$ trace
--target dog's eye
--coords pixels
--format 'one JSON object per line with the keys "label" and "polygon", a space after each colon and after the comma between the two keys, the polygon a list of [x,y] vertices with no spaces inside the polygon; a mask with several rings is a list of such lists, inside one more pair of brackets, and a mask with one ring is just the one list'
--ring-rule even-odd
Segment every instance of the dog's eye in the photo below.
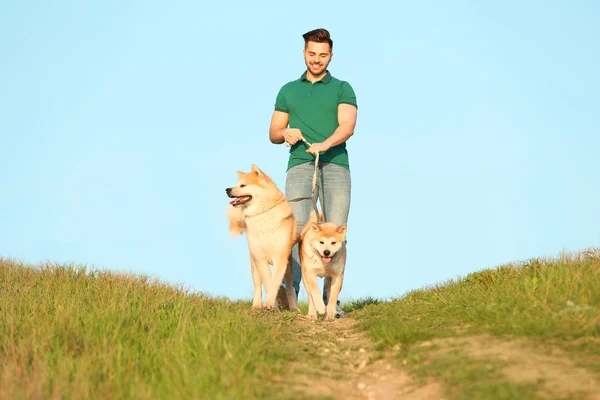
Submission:
{"label": "dog's eye", "polygon": [[241,184],[240,187],[241,188],[245,187],[246,185],[245,184]]}
{"label": "dog's eye", "polygon": [[330,244],[335,245],[337,243],[334,241]]}
{"label": "dog's eye", "polygon": [[320,244],[324,244],[324,241],[320,241]]}

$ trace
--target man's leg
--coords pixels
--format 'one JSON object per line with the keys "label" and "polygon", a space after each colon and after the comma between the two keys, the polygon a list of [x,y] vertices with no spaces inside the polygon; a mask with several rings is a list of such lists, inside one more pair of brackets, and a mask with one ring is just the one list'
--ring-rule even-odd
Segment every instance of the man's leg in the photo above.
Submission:
{"label": "man's leg", "polygon": [[[326,222],[331,222],[337,225],[347,223],[349,214],[351,194],[351,175],[348,169],[332,163],[321,163],[320,170],[320,176],[318,180],[319,188],[319,197],[322,211]],[[326,305],[328,303],[327,294],[323,289],[323,298]],[[338,309],[338,316],[344,315],[342,311]]]}
{"label": "man's leg", "polygon": [[[310,197],[312,190],[312,179],[314,171],[314,162],[308,162],[293,167],[288,170],[286,177],[285,193],[287,200],[291,200],[301,197]],[[293,212],[298,224],[298,234],[301,230],[308,221],[312,207],[312,201],[309,199],[290,202]],[[298,243],[292,248],[293,274],[293,284],[296,294],[296,298],[298,298],[302,276],[298,250]]]}

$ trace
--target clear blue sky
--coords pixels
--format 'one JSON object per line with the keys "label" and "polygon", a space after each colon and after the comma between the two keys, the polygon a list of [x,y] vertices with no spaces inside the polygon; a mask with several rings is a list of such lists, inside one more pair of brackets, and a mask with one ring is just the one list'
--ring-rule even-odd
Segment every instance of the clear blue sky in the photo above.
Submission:
{"label": "clear blue sky", "polygon": [[497,264],[600,245],[600,77],[600,3],[595,1],[407,2],[214,2],[180,1],[24,2],[4,1],[0,7],[0,256],[36,263],[45,260],[146,274],[216,295],[251,299],[252,285],[245,238],[230,239],[227,228],[225,188],[235,183],[237,170],[247,170],[255,162],[283,188],[288,148],[268,142],[268,127],[278,89],[304,72],[301,34],[318,26],[329,29],[335,42],[331,74],[352,83],[359,103],[358,126],[348,145],[354,188],[349,223],[349,258],[341,301],[366,296],[387,298]]}

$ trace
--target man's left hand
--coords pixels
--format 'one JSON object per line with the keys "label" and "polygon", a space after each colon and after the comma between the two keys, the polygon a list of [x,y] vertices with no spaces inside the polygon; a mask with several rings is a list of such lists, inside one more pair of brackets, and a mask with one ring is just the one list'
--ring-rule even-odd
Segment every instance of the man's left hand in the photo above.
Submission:
{"label": "man's left hand", "polygon": [[314,143],[305,151],[307,152],[316,155],[321,152],[324,152],[330,149],[331,145],[326,142],[323,142],[319,143]]}

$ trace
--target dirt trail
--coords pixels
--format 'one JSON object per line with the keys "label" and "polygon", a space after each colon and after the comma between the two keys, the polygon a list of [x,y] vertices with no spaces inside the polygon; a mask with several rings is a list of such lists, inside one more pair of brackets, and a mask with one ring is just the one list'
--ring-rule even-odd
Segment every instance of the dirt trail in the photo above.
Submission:
{"label": "dirt trail", "polygon": [[440,339],[421,343],[421,346],[437,345],[439,349],[430,355],[433,359],[441,353],[458,349],[472,359],[486,359],[497,360],[506,364],[502,369],[503,375],[510,381],[519,383],[534,384],[538,387],[538,393],[546,395],[563,397],[580,396],[587,400],[600,400],[600,385],[596,374],[576,365],[574,361],[563,351],[556,347],[536,348],[533,342],[523,338],[508,340],[502,340],[490,335],[477,335],[464,337]]}
{"label": "dirt trail", "polygon": [[357,332],[354,328],[356,322],[350,318],[343,318],[332,321],[311,321],[301,317],[296,319],[298,341],[301,341],[316,365],[294,364],[293,382],[287,384],[298,393],[298,398],[309,397],[355,400],[406,399],[432,400],[441,398],[440,386],[433,382],[421,387],[414,386],[412,379],[395,365],[395,360],[388,360],[384,357],[377,357],[372,343],[364,333]]}
{"label": "dirt trail", "polygon": [[[355,329],[356,321],[348,317],[329,322],[309,320],[299,316],[295,322],[295,339],[303,349],[306,356],[291,365],[292,371],[286,381],[286,390],[292,390],[294,399],[307,398],[357,400],[401,399],[412,400],[434,400],[447,398],[441,384],[432,380],[420,387],[401,367],[393,352],[382,353],[375,350],[373,342],[363,333]],[[457,350],[473,360],[482,358],[503,362],[508,365],[501,371],[506,381],[535,384],[541,396],[573,396],[587,400],[600,400],[600,387],[597,375],[574,364],[566,354],[555,348],[548,354],[548,349],[537,348],[525,339],[506,341],[487,335],[428,340],[417,345],[434,349],[424,362],[435,362],[436,358],[446,352]]]}

